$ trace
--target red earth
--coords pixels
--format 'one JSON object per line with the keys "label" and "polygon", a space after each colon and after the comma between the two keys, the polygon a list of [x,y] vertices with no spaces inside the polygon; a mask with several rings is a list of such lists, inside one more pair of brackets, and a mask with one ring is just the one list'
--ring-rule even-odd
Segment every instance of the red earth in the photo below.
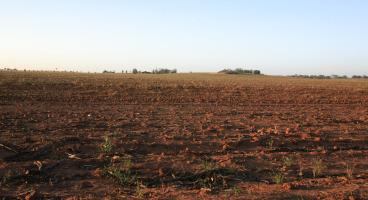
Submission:
{"label": "red earth", "polygon": [[280,77],[207,74],[178,74],[172,75],[94,74],[50,72],[0,72],[0,199],[224,199],[368,199],[368,80],[344,79],[318,80]]}

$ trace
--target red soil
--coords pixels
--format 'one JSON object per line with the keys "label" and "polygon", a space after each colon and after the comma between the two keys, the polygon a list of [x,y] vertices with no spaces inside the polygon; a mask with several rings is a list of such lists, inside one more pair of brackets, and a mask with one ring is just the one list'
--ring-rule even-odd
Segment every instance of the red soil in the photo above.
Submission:
{"label": "red soil", "polygon": [[[155,75],[44,73],[0,72],[0,197],[4,199],[22,198],[37,199],[100,199],[104,197],[115,199],[308,199],[368,199],[368,80],[311,80],[292,78],[199,74]],[[313,176],[318,167],[322,170]]]}

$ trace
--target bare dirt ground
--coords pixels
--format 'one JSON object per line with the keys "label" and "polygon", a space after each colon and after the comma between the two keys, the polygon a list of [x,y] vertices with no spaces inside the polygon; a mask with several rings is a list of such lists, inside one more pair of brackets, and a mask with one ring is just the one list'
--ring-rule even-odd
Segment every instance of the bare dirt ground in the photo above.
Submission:
{"label": "bare dirt ground", "polygon": [[348,199],[368,199],[368,80],[312,80],[292,78],[202,74],[150,75],[6,72],[0,72],[0,198],[5,199],[99,199],[106,197],[110,199]]}

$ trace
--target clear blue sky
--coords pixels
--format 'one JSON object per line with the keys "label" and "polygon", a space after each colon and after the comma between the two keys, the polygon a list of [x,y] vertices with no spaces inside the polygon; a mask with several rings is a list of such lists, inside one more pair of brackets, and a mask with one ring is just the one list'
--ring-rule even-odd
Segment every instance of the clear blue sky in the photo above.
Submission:
{"label": "clear blue sky", "polygon": [[210,71],[214,72],[226,67],[243,67],[256,68],[267,74],[368,74],[368,1],[364,0],[144,0],[0,0],[0,67],[13,67],[33,69],[61,69],[87,71],[100,71],[107,69],[119,71],[136,67],[142,70],[150,70],[155,67],[176,68],[180,71]]}

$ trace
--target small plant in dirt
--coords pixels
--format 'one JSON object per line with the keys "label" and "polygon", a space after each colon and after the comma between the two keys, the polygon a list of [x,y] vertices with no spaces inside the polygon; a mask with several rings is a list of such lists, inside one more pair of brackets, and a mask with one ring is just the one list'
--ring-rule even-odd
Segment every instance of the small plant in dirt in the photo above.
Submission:
{"label": "small plant in dirt", "polygon": [[326,166],[324,165],[326,164],[324,164],[322,159],[318,158],[319,159],[314,159],[312,162],[312,168],[313,178],[315,178],[321,175]]}
{"label": "small plant in dirt", "polygon": [[1,179],[0,186],[2,184],[6,184],[11,178],[13,176],[13,172],[10,170],[8,170],[3,176]]}
{"label": "small plant in dirt", "polygon": [[294,163],[294,158],[291,156],[286,156],[282,158],[282,163],[284,167],[291,167]]}
{"label": "small plant in dirt", "polygon": [[298,164],[299,168],[298,172],[298,176],[301,178],[303,177],[303,173],[304,167],[302,161],[299,161]]}
{"label": "small plant in dirt", "polygon": [[114,179],[115,180],[121,185],[127,186],[132,185],[135,183],[136,178],[132,175],[130,170],[123,170],[119,168],[114,166],[110,166],[110,167],[105,168],[105,175],[106,175]]}
{"label": "small plant in dirt", "polygon": [[211,171],[217,169],[218,167],[217,163],[213,162],[214,161],[205,160],[203,162],[202,160],[201,167],[203,171]]}
{"label": "small plant in dirt", "polygon": [[142,183],[141,181],[136,181],[136,187],[135,194],[138,198],[142,198],[143,197],[145,193],[144,194],[143,188],[145,187]]}
{"label": "small plant in dirt", "polygon": [[122,164],[122,168],[127,171],[130,171],[132,164],[131,157],[129,156],[125,156],[123,159]]}
{"label": "small plant in dirt", "polygon": [[274,141],[271,137],[266,143],[266,145],[269,150],[273,150],[274,148]]}
{"label": "small plant in dirt", "polygon": [[274,183],[279,184],[283,183],[285,176],[283,172],[281,171],[283,170],[276,170],[278,171],[273,171],[271,174],[271,178]]}
{"label": "small plant in dirt", "polygon": [[217,191],[220,189],[225,187],[226,185],[226,181],[225,181],[223,176],[215,173],[211,173],[209,174],[208,174],[204,177],[198,180],[198,183],[200,187],[204,189],[208,189],[208,191],[212,192],[212,193]]}
{"label": "small plant in dirt", "polygon": [[112,151],[113,147],[112,142],[109,136],[105,135],[104,137],[104,141],[101,145],[100,148],[101,152],[106,153],[108,153]]}
{"label": "small plant in dirt", "polygon": [[131,169],[132,165],[131,156],[127,155],[122,158],[121,162],[117,163],[111,163],[111,165],[107,167],[106,168],[105,166],[104,173],[107,177],[110,177],[117,181],[119,184],[127,186],[128,185],[134,185],[136,181],[136,177],[132,174]]}
{"label": "small plant in dirt", "polygon": [[348,179],[352,179],[353,177],[354,170],[355,166],[353,165],[351,165],[347,163],[345,163],[346,167],[346,175]]}
{"label": "small plant in dirt", "polygon": [[241,188],[237,187],[238,186],[233,186],[233,187],[227,190],[226,193],[228,196],[233,196],[231,195],[236,196],[237,196],[241,194],[242,191]]}
{"label": "small plant in dirt", "polygon": [[304,200],[304,197],[302,196],[298,196],[297,200]]}

